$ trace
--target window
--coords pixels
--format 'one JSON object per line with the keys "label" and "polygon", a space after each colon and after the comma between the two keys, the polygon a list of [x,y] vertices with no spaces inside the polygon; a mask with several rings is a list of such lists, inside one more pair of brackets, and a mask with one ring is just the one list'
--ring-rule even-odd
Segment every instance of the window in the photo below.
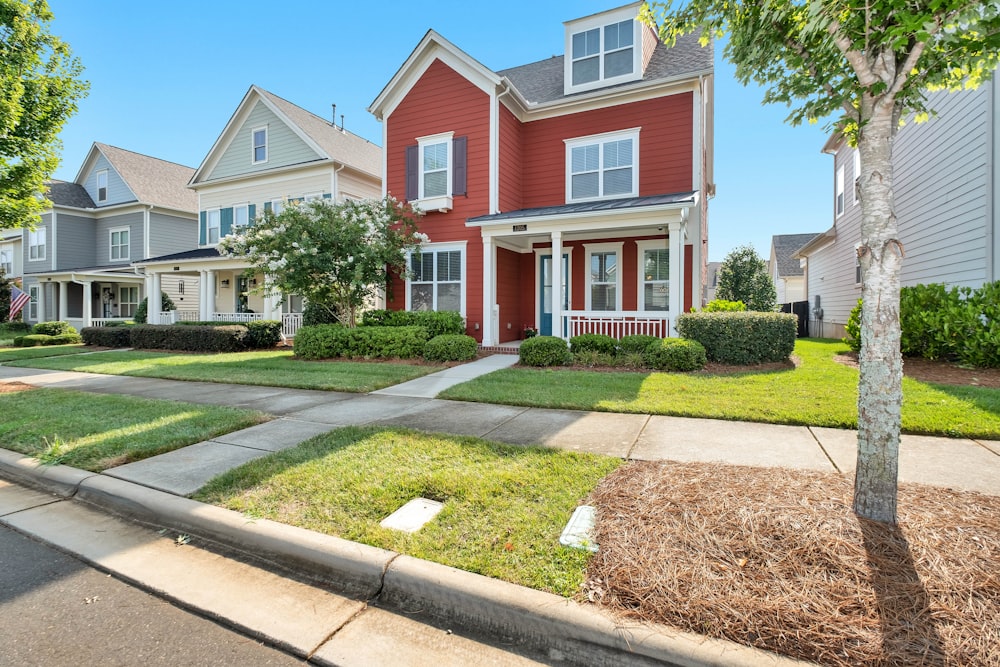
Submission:
{"label": "window", "polygon": [[110,230],[110,260],[128,260],[130,255],[129,250],[129,228],[120,228]]}
{"label": "window", "polygon": [[862,285],[862,269],[860,256],[856,254],[855,259],[855,281],[856,285]]}
{"label": "window", "polygon": [[638,129],[576,139],[567,141],[567,201],[576,201],[615,197],[638,196]]}
{"label": "window", "polygon": [[38,321],[38,308],[39,296],[40,294],[38,285],[31,285],[28,289],[29,296],[28,311],[27,318],[31,321]]}
{"label": "window", "polygon": [[137,286],[123,286],[119,288],[119,317],[133,317],[139,302],[139,290]]}
{"label": "window", "polygon": [[669,311],[669,251],[662,240],[653,241],[637,242],[640,265],[638,302],[638,310],[643,311]]}
{"label": "window", "polygon": [[284,199],[273,199],[270,203],[270,209],[274,215],[278,215],[282,210],[284,206]]}
{"label": "window", "polygon": [[451,173],[453,132],[418,138],[418,169],[417,200],[433,200],[428,202],[426,208],[430,209],[445,208],[450,208],[452,203],[448,199],[452,194],[451,190],[452,180]]}
{"label": "window", "polygon": [[845,169],[844,165],[841,165],[836,172],[836,184],[835,215],[839,216],[844,213],[845,195],[844,189],[845,187]]}
{"label": "window", "polygon": [[221,212],[219,208],[206,211],[206,238],[208,244],[217,244],[220,238],[221,218]]}
{"label": "window", "polygon": [[620,274],[619,268],[623,243],[613,243],[611,244],[584,244],[587,250],[588,284],[586,295],[586,309],[592,311],[612,311],[621,310],[621,303]]}
{"label": "window", "polygon": [[13,244],[4,244],[0,246],[0,272],[2,272],[4,276],[11,276],[13,273]]}
{"label": "window", "polygon": [[233,227],[235,228],[248,226],[249,222],[249,209],[248,205],[244,204],[242,205],[234,205],[233,210]]}
{"label": "window", "polygon": [[634,9],[596,17],[576,23],[568,28],[566,48],[568,56],[565,60],[566,93],[595,88],[608,83],[625,81],[637,78],[640,74],[640,50],[637,46],[637,26]]}
{"label": "window", "polygon": [[852,194],[853,196],[853,202],[855,205],[859,203],[860,199],[859,197],[860,193],[860,153],[856,148],[853,153],[853,162],[854,186]]}
{"label": "window", "polygon": [[311,193],[303,195],[303,201],[308,202],[316,200],[319,200],[323,198],[323,192],[317,193]]}
{"label": "window", "polygon": [[252,164],[259,164],[267,161],[267,127],[261,127],[252,129]]}
{"label": "window", "polygon": [[408,309],[416,311],[426,310],[441,311],[456,311],[464,313],[463,294],[463,250],[455,248],[443,248],[439,249],[425,249],[418,254],[414,252],[410,258],[411,277],[408,283]]}
{"label": "window", "polygon": [[44,260],[46,257],[46,228],[42,227],[34,230],[29,230],[28,234],[29,260]]}
{"label": "window", "polygon": [[108,195],[108,170],[102,170],[97,172],[96,176],[97,190],[97,198],[98,202],[103,202],[107,201]]}

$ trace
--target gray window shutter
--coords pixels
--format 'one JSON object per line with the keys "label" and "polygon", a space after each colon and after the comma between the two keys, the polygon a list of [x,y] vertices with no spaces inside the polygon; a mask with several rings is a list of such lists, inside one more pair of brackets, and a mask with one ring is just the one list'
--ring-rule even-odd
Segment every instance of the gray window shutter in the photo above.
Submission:
{"label": "gray window shutter", "polygon": [[467,194],[467,137],[457,137],[453,139],[453,172],[452,195],[458,196]]}
{"label": "gray window shutter", "polygon": [[232,233],[233,219],[233,208],[231,207],[220,209],[220,238]]}
{"label": "gray window shutter", "polygon": [[418,187],[419,179],[419,147],[416,145],[406,147],[405,159],[406,167],[406,201],[416,201],[419,197]]}

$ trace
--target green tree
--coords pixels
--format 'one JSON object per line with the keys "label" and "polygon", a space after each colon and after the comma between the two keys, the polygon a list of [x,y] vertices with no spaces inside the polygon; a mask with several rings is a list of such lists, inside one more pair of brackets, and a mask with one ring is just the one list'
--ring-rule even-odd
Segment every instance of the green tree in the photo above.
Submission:
{"label": "green tree", "polygon": [[320,200],[287,206],[277,216],[268,211],[252,225],[224,238],[219,246],[230,254],[245,257],[251,265],[248,274],[263,273],[266,279],[258,291],[302,295],[310,304],[328,304],[333,314],[346,326],[355,327],[359,310],[386,286],[390,273],[406,274],[406,252],[416,250],[429,238],[416,230],[417,214],[407,205],[402,205],[390,196],[379,200],[336,203]]}
{"label": "green tree", "polygon": [[1000,58],[1000,3],[969,0],[692,0],[675,9],[672,2],[643,8],[644,19],[653,22],[660,14],[660,37],[670,44],[678,35],[701,30],[703,37],[729,35],[723,55],[736,65],[736,78],[745,84],[753,81],[766,87],[764,102],[780,102],[792,107],[788,120],[794,124],[834,116],[837,130],[859,149],[861,166],[859,188],[862,211],[861,243],[857,247],[862,269],[862,299],[860,371],[858,399],[858,456],[853,507],[858,516],[894,524],[897,516],[898,455],[902,393],[899,312],[899,276],[903,254],[893,202],[892,143],[904,114],[915,113],[919,120],[928,114],[926,90],[973,88],[991,76]]}
{"label": "green tree", "polygon": [[59,132],[68,118],[76,112],[78,100],[87,95],[89,84],[78,79],[83,70],[78,60],[73,57],[67,44],[48,31],[53,14],[44,0],[0,0],[0,228],[31,227],[37,215],[50,205],[37,195],[45,193],[45,183],[58,166]]}
{"label": "green tree", "polygon": [[774,311],[776,303],[776,292],[774,284],[768,272],[766,263],[751,245],[743,245],[733,250],[727,255],[718,272],[718,280],[716,294],[717,299],[742,302],[748,311]]}

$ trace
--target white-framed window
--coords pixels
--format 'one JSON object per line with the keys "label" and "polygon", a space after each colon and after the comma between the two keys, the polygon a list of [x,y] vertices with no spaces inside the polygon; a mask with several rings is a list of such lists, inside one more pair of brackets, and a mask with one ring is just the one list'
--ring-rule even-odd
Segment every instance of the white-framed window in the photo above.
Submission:
{"label": "white-framed window", "polygon": [[216,244],[220,241],[221,218],[221,213],[220,209],[211,209],[206,211],[206,240],[208,244]]}
{"label": "white-framed window", "polygon": [[27,318],[30,321],[39,321],[38,312],[38,307],[40,291],[40,287],[37,285],[31,285],[28,289],[29,298]]}
{"label": "white-framed window", "polygon": [[566,38],[565,77],[567,93],[591,89],[606,85],[637,79],[641,76],[641,46],[640,27],[635,18],[635,8],[625,8],[619,11],[599,15],[571,23],[567,28]]}
{"label": "white-framed window", "polygon": [[259,164],[267,162],[268,156],[268,135],[267,126],[253,128],[251,131],[252,142],[252,164]]}
{"label": "white-framed window", "polygon": [[108,170],[101,170],[96,173],[97,198],[98,202],[105,202],[108,198]]}
{"label": "white-framed window", "polygon": [[669,285],[670,262],[669,251],[664,240],[637,241],[638,261],[638,311],[669,311]]}
{"label": "white-framed window", "polygon": [[418,198],[427,210],[451,207],[452,186],[453,146],[453,132],[445,133],[418,138]]}
{"label": "white-framed window", "polygon": [[623,242],[585,245],[587,269],[586,278],[586,311],[620,311],[622,300],[621,277],[621,266]]}
{"label": "white-framed window", "polygon": [[844,213],[845,207],[845,166],[841,165],[837,170],[835,184],[835,216],[838,217]]}
{"label": "white-framed window", "polygon": [[407,283],[407,310],[457,311],[465,315],[465,292],[464,288],[465,266],[465,243],[461,244],[431,244],[423,247],[419,253],[411,253],[409,259],[411,275]]}
{"label": "white-framed window", "polygon": [[139,301],[139,288],[136,286],[121,286],[119,289],[119,317],[133,317],[137,308]]}
{"label": "white-framed window", "polygon": [[639,127],[628,130],[566,140],[566,202],[622,197],[638,196],[639,142]]}
{"label": "white-framed window", "polygon": [[280,199],[272,199],[270,202],[271,210],[274,215],[276,215],[280,213],[284,207],[285,203],[284,199],[278,198]]}
{"label": "white-framed window", "polygon": [[855,205],[859,203],[860,173],[861,164],[860,163],[860,153],[856,148],[853,152],[853,178],[854,176],[852,194],[853,202]]}
{"label": "white-framed window", "polygon": [[9,277],[13,274],[13,266],[14,248],[13,244],[2,244],[0,247],[0,271],[2,271],[3,275]]}
{"label": "white-framed window", "polygon": [[233,209],[233,229],[237,228],[246,227],[249,223],[249,208],[247,204],[234,204]]}
{"label": "white-framed window", "polygon": [[119,228],[114,228],[110,230],[110,251],[109,256],[111,261],[118,260],[128,260],[130,256],[130,234],[128,226]]}
{"label": "white-framed window", "polygon": [[30,260],[34,261],[46,259],[46,227],[41,227],[34,230],[29,230],[28,235],[28,247],[29,251],[28,256]]}
{"label": "white-framed window", "polygon": [[323,192],[315,192],[313,193],[308,193],[303,196],[303,201],[308,202],[321,199],[323,198]]}

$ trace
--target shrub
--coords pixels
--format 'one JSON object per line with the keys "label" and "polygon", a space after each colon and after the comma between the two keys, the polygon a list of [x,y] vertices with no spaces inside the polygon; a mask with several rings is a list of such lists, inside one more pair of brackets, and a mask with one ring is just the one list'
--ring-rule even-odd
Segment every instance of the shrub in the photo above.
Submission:
{"label": "shrub", "polygon": [[28,324],[22,321],[16,321],[10,322],[0,323],[0,334],[28,334],[31,330],[31,325]]}
{"label": "shrub", "polygon": [[32,347],[50,344],[49,342],[53,337],[46,334],[29,334],[24,336],[16,337],[12,340],[15,347]]}
{"label": "shrub", "polygon": [[851,312],[845,327],[846,336],[841,340],[846,344],[855,352],[859,352],[861,347],[860,324],[862,301],[860,298]]}
{"label": "shrub", "polygon": [[[635,352],[631,351],[625,352],[620,351],[618,355],[614,360],[614,366],[628,369],[637,370],[646,367],[646,360],[643,352]],[[649,337],[653,339],[650,343],[661,340],[655,337]]]}
{"label": "shrub", "polygon": [[704,346],[709,360],[727,364],[742,365],[784,361],[788,359],[793,351],[797,332],[797,318],[794,314],[767,312],[717,312],[713,313],[685,313],[678,317],[677,328],[682,337],[698,341]]}
{"label": "shrub", "polygon": [[551,336],[537,336],[526,340],[521,345],[519,351],[520,363],[530,366],[544,366],[563,365],[572,362],[572,356],[569,351],[566,341],[560,338]]}
{"label": "shrub", "polygon": [[82,340],[81,335],[77,333],[66,333],[55,335],[50,337],[50,340],[42,344],[49,345],[81,344]]}
{"label": "shrub", "polygon": [[397,327],[371,326],[352,328],[328,324],[300,328],[296,335],[294,345],[295,355],[307,359],[318,359],[339,357],[358,358],[413,358],[422,356],[428,337],[427,328],[416,326],[401,326]]}
{"label": "shrub", "polygon": [[707,361],[705,347],[697,341],[679,338],[666,338],[651,343],[645,354],[646,365],[657,370],[684,372],[698,370],[704,367]]}
{"label": "shrub", "polygon": [[259,320],[246,323],[247,333],[245,340],[246,348],[253,349],[269,349],[275,347],[282,337],[282,323],[277,320]]}
{"label": "shrub", "polygon": [[246,349],[245,339],[248,331],[246,327],[239,325],[209,326],[149,325],[137,325],[130,330],[132,346],[139,349],[160,349],[202,352],[234,352]]}
{"label": "shrub", "polygon": [[582,334],[570,338],[570,351],[574,354],[587,351],[591,351],[601,353],[608,355],[614,355],[616,350],[616,343],[615,339],[607,335],[595,334]]}
{"label": "shrub", "polygon": [[34,325],[31,333],[52,336],[69,333],[74,334],[78,331],[66,321],[49,321],[47,322],[40,322]]}
{"label": "shrub", "polygon": [[475,358],[477,353],[477,344],[475,339],[470,336],[454,334],[443,334],[430,339],[426,344],[424,350],[424,359],[430,361],[467,361]]}
{"label": "shrub", "polygon": [[466,333],[465,323],[460,313],[456,311],[413,311],[391,310],[373,310],[365,313],[362,319],[361,326],[421,326],[427,329],[431,338],[441,335],[450,334],[462,335]]}
{"label": "shrub", "polygon": [[615,357],[611,354],[589,349],[586,349],[572,354],[574,365],[590,367],[599,366],[613,366],[615,362]]}
{"label": "shrub", "polygon": [[[133,319],[138,324],[143,324],[147,323],[148,313],[148,297],[144,297],[137,306]],[[161,312],[176,310],[175,304],[166,292],[161,292]]]}
{"label": "shrub", "polygon": [[716,299],[707,303],[701,312],[742,312],[747,310],[746,305],[741,301],[731,301],[723,299]]}
{"label": "shrub", "polygon": [[303,326],[313,326],[321,324],[339,324],[339,319],[335,305],[308,301],[303,310]]}
{"label": "shrub", "polygon": [[102,327],[86,327],[81,330],[82,341],[87,345],[115,348],[131,347],[131,328],[123,326],[104,326]]}
{"label": "shrub", "polygon": [[630,354],[637,354],[642,355],[652,343],[661,339],[657,337],[649,335],[639,335],[632,335],[623,337],[618,343],[619,355],[624,356]]}

